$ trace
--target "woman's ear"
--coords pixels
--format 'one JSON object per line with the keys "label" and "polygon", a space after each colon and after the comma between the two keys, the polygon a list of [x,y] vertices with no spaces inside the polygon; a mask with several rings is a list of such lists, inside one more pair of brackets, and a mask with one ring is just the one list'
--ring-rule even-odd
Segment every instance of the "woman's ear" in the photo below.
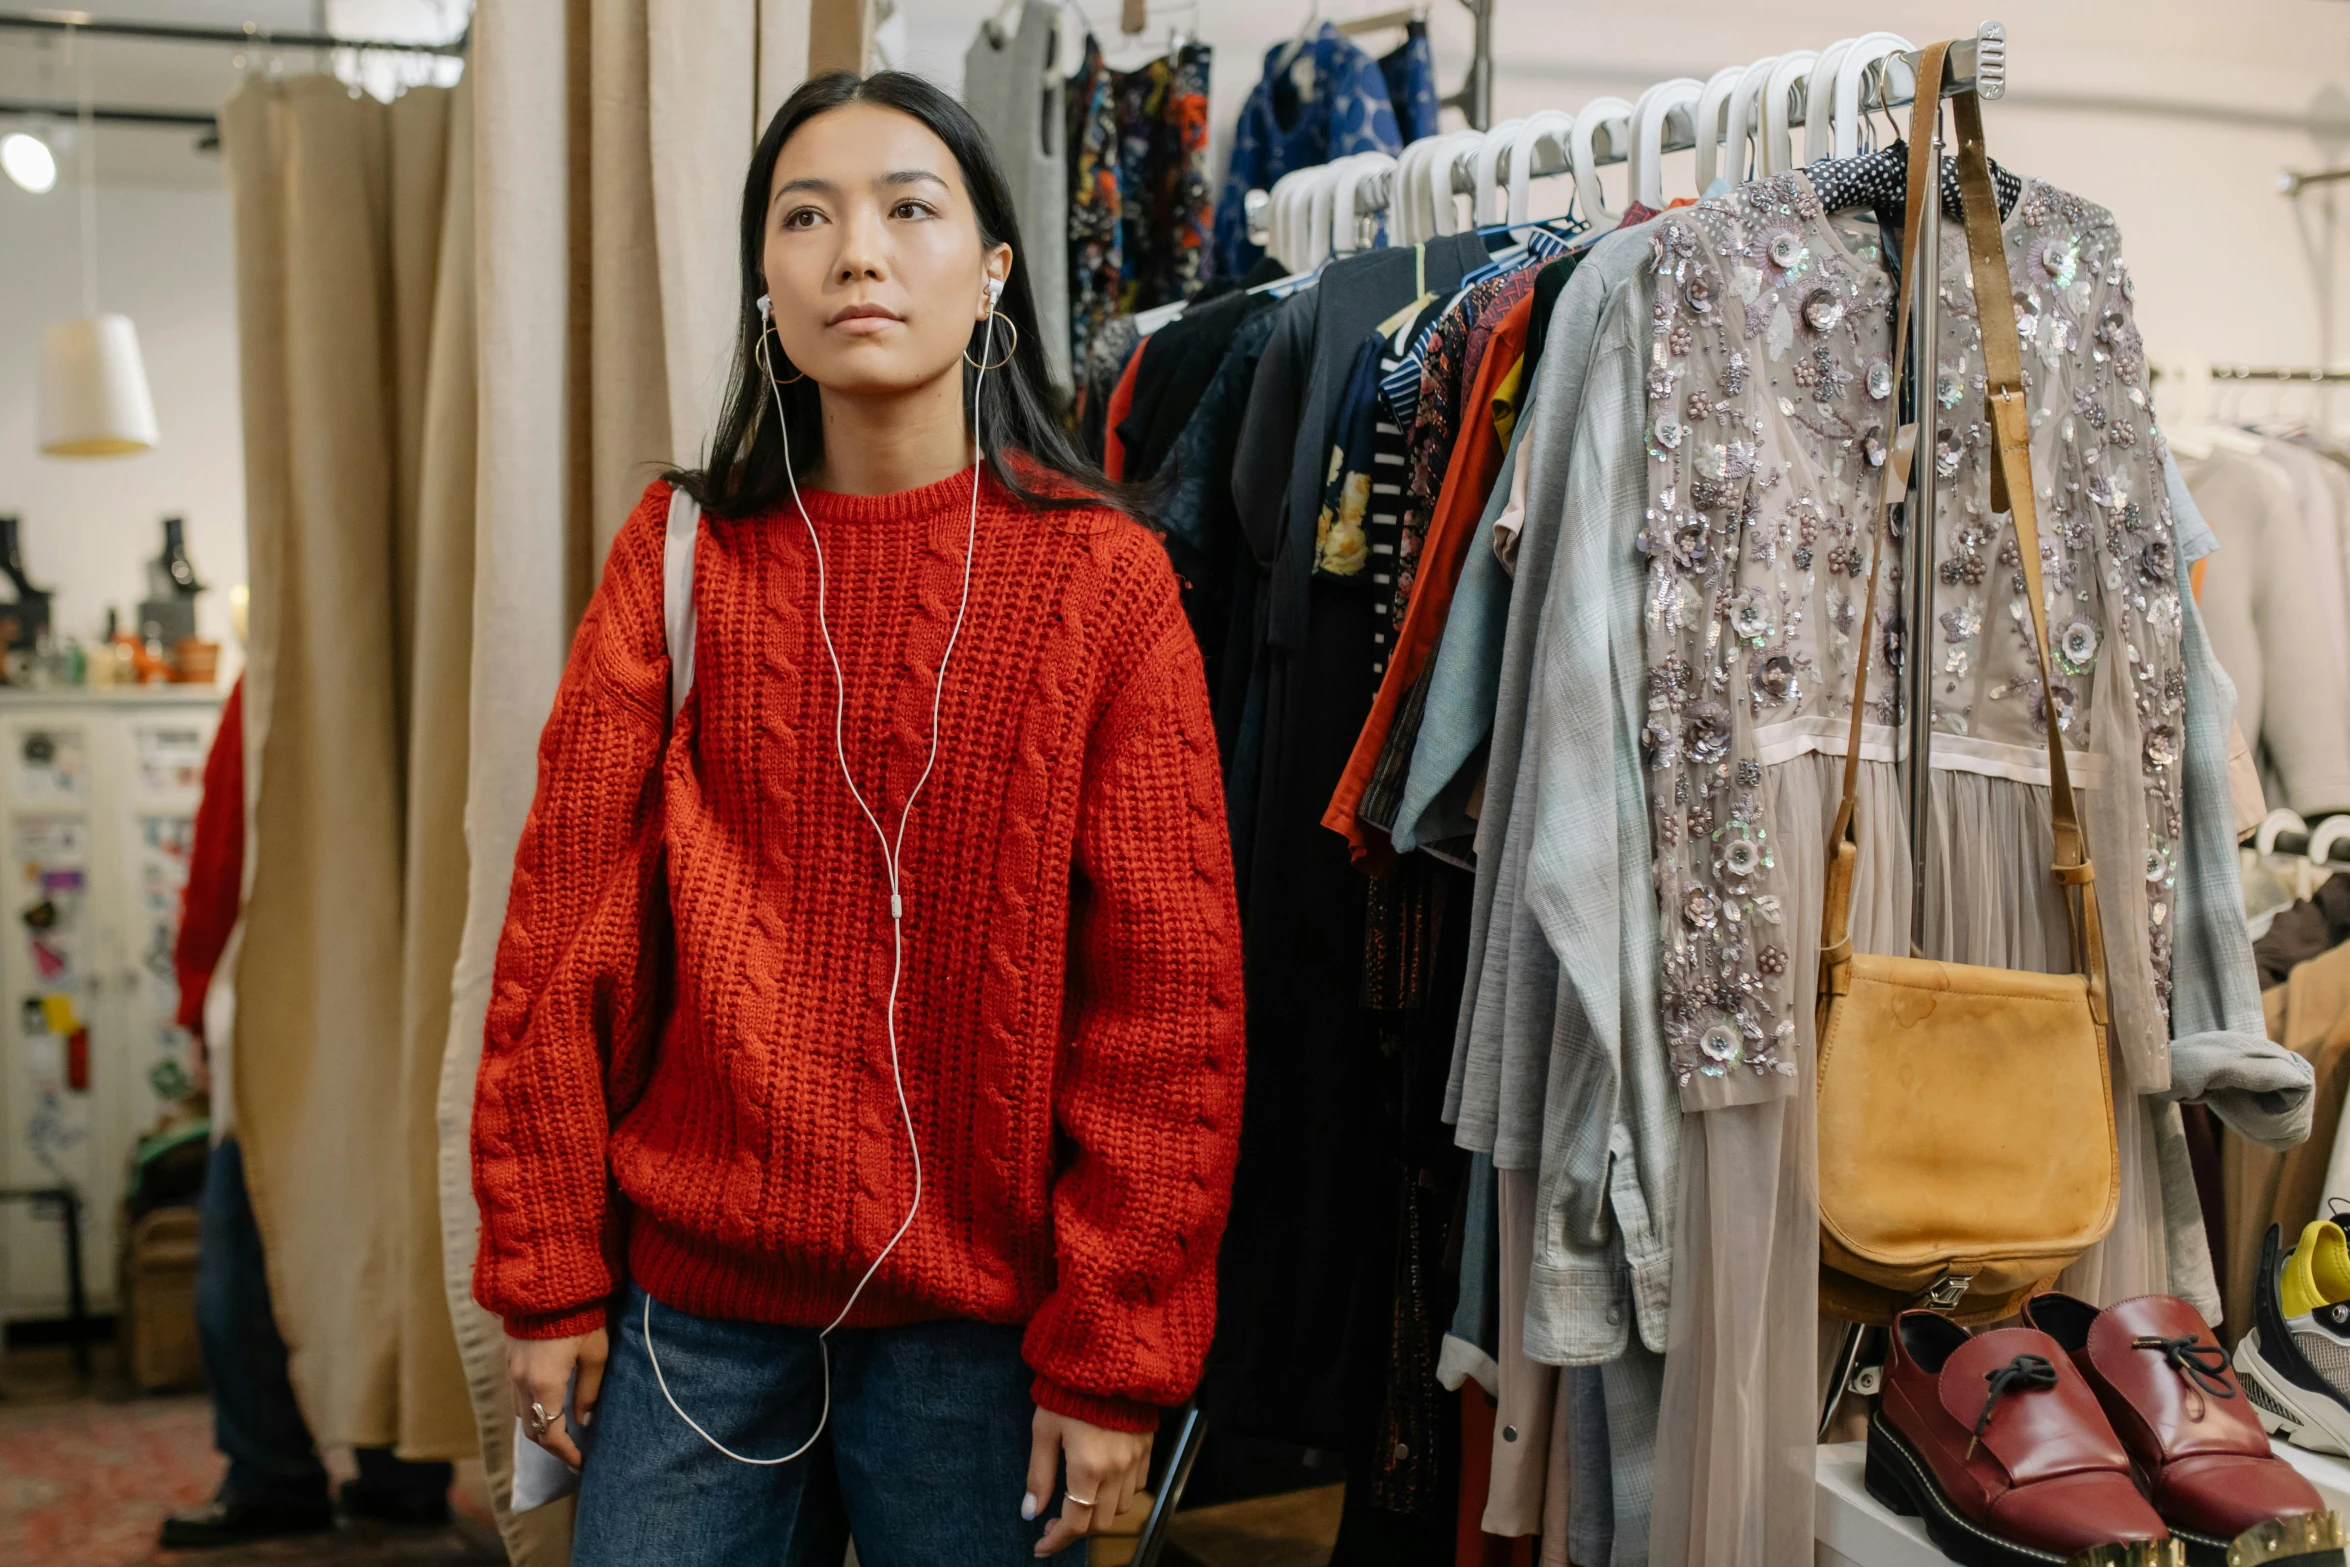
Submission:
{"label": "woman's ear", "polygon": [[983,260],[982,290],[977,305],[975,320],[984,322],[994,310],[1008,281],[1014,258],[1012,248],[1007,244],[999,244],[987,253]]}

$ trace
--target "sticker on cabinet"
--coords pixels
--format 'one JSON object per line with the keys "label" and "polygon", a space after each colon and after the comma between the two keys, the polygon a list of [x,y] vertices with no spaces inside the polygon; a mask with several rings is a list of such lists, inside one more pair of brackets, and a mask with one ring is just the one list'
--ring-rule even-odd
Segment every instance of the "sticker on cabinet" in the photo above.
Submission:
{"label": "sticker on cabinet", "polygon": [[200,790],[209,742],[208,726],[190,720],[136,724],[132,731],[140,790],[151,795]]}
{"label": "sticker on cabinet", "polygon": [[16,730],[14,794],[19,805],[36,806],[77,803],[87,798],[88,777],[84,736],[79,727],[25,727]]}

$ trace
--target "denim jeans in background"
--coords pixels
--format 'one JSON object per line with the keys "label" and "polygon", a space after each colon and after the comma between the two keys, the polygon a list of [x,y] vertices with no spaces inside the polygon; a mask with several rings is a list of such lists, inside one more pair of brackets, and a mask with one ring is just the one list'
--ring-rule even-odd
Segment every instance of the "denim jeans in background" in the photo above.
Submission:
{"label": "denim jeans in background", "polygon": [[[201,1201],[196,1303],[200,1348],[214,1407],[216,1446],[229,1462],[221,1499],[292,1508],[316,1507],[329,1500],[329,1479],[289,1383],[287,1350],[273,1317],[261,1236],[249,1201],[238,1142],[226,1138],[211,1150]],[[427,1502],[446,1495],[453,1477],[450,1463],[400,1461],[387,1449],[357,1449],[358,1489],[390,1503]]]}
{"label": "denim jeans in background", "polygon": [[[572,1567],[765,1563],[785,1567],[837,1567],[852,1533],[861,1567],[1005,1567],[1028,1562],[1059,1497],[1032,1523],[1020,1518],[1034,1413],[1018,1327],[951,1321],[891,1328],[836,1331],[831,1337],[831,1409],[824,1436],[805,1456],[784,1464],[748,1466],[718,1453],[669,1406],[646,1353],[646,1293],[632,1286],[613,1336],[611,1359],[592,1424],[574,1531]],[[692,1419],[733,1451],[755,1458],[787,1454],[807,1439],[823,1408],[823,1357],[815,1331],[693,1316],[653,1302],[652,1340],[669,1391]],[[1082,1562],[1082,1547],[1060,1561]]]}

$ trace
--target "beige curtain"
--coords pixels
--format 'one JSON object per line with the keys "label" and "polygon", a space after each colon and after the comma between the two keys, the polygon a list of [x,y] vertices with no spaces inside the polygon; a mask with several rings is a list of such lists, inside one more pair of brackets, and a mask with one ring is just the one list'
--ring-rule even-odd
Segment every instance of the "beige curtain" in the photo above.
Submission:
{"label": "beige curtain", "polygon": [[[465,809],[466,899],[439,1081],[438,1187],[446,1295],[481,1445],[513,1560],[528,1567],[568,1559],[569,1503],[505,1516],[513,1428],[499,1325],[469,1299],[477,1226],[467,1141],[488,989],[516,845],[535,781],[535,749],[582,606],[608,545],[649,479],[667,462],[697,458],[728,367],[738,308],[736,229],[742,170],[764,120],[809,70],[810,0],[500,0],[477,10],[469,72],[477,107],[474,270],[479,404]],[[819,0],[820,10],[850,5],[861,20],[862,0]]]}
{"label": "beige curtain", "polygon": [[450,964],[463,915],[462,796],[467,658],[473,452],[469,132],[463,91],[418,90],[386,106],[322,77],[244,84],[222,111],[236,241],[252,599],[246,702],[248,850],[229,1090],[295,1389],[320,1444],[392,1445],[411,1458],[456,1458],[472,1451],[472,1422],[441,1287],[434,1111]]}

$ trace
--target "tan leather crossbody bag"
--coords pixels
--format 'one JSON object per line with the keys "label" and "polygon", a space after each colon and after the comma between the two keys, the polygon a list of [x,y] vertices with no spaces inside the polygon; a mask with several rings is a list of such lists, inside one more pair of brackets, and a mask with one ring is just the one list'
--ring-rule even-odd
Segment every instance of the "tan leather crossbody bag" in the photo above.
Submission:
{"label": "tan leather crossbody bag", "polygon": [[[1854,818],[1869,661],[1864,652],[1855,679],[1841,805],[1830,840],[1816,1024],[1821,1309],[1849,1320],[1886,1323],[1897,1310],[1924,1304],[1973,1322],[2006,1317],[2113,1226],[2119,1183],[2106,1036],[2106,992],[2096,894],[2052,702],[2046,730],[2056,880],[2068,896],[2074,972],[2047,974],[1854,952],[1848,921],[1857,851]],[[1958,170],[1997,453],[1991,505],[2012,508],[2043,691],[2052,688],[2027,419],[2012,290],[1974,94],[1953,99],[1959,133]],[[1922,203],[1940,198],[1930,150],[1948,44],[1936,44],[1921,58],[1908,166],[1905,268],[1936,263],[1917,254]],[[1904,284],[1896,317],[1895,385],[1905,356],[1911,289]],[[1906,460],[1887,463],[1887,506],[1906,490]],[[1861,624],[1871,624],[1878,573],[1873,558]]]}

